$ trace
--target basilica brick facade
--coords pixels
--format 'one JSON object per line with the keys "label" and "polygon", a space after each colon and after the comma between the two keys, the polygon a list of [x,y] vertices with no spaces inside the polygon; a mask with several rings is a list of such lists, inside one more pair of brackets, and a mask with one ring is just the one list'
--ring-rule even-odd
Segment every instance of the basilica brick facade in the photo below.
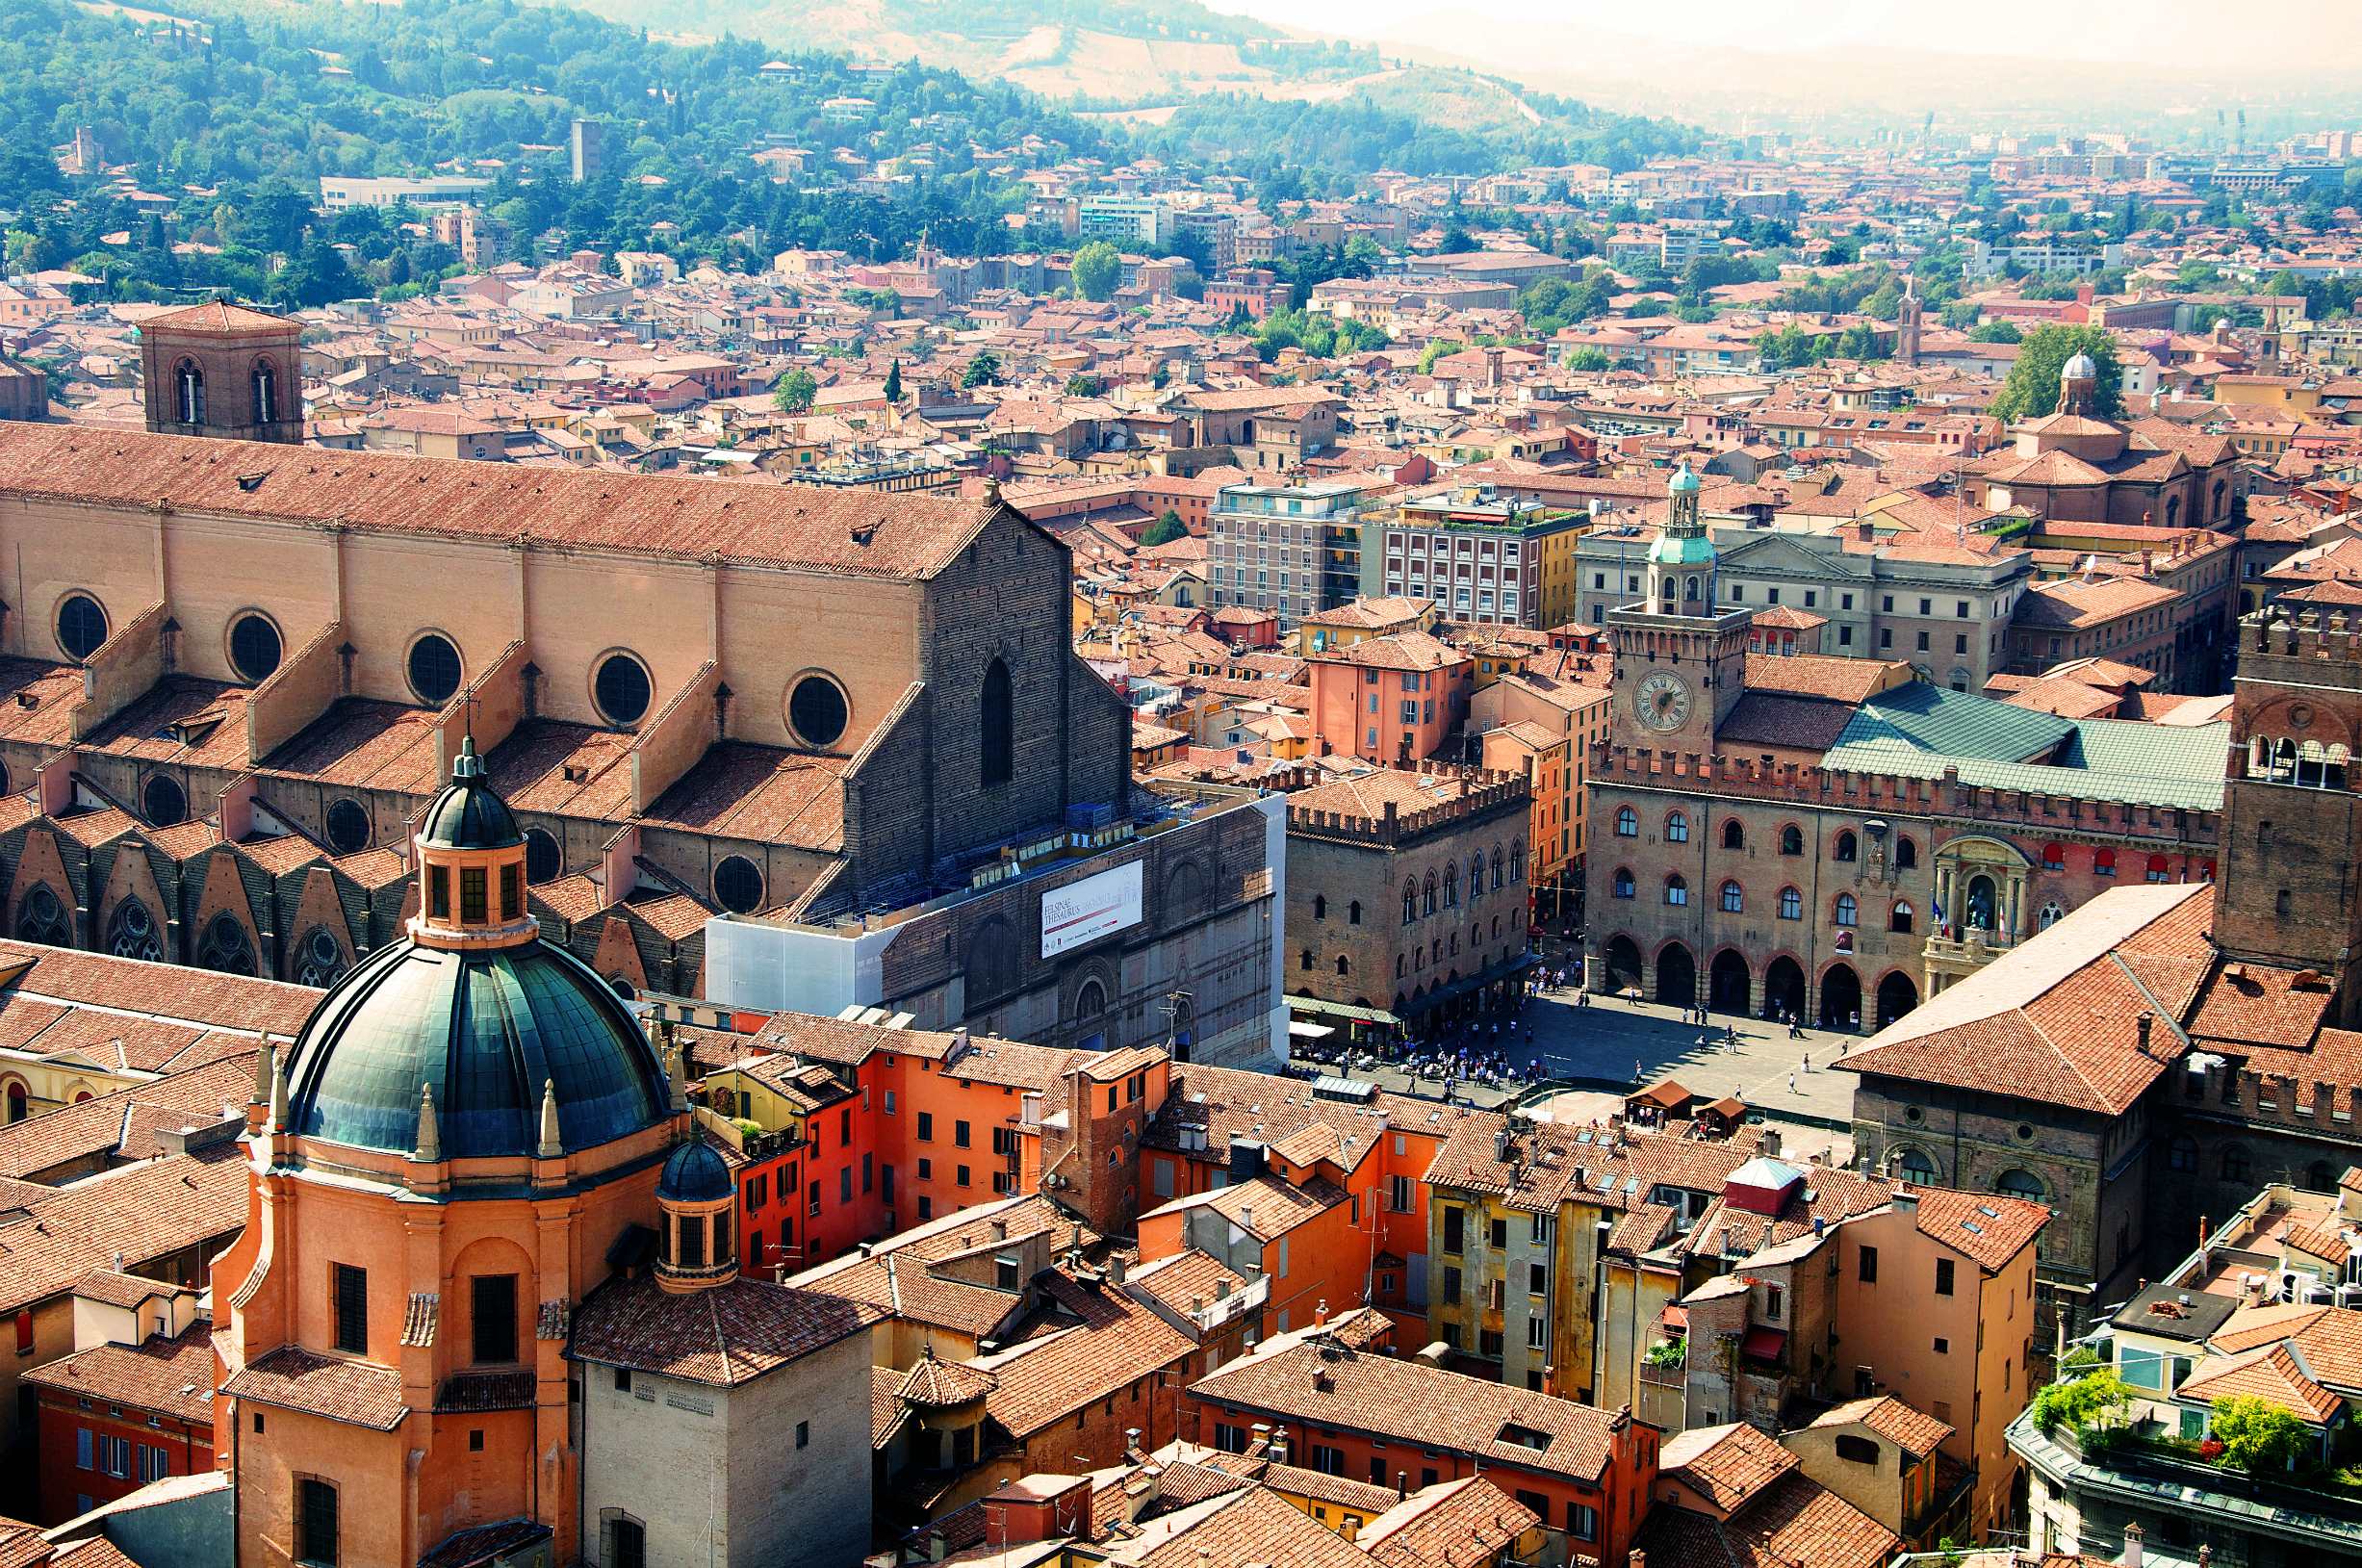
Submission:
{"label": "basilica brick facade", "polygon": [[[1225,828],[1220,810],[1180,814],[1131,790],[1128,707],[1066,645],[1069,554],[1057,539],[999,503],[521,469],[240,441],[26,425],[0,430],[0,533],[18,568],[0,641],[0,759],[15,792],[0,824],[0,921],[30,938],[321,984],[385,940],[399,915],[407,826],[470,733],[526,831],[529,902],[549,932],[628,994],[706,995],[712,918],[831,934],[849,947],[886,922],[911,939],[862,975],[898,974],[923,1026],[1023,1029],[1035,1041],[1163,1039],[1170,1018],[1150,1001],[1177,992],[1228,1028],[1224,1048],[1259,1052],[1271,1040],[1270,841],[1262,819]],[[1053,953],[1036,932],[1043,883],[1090,874],[1099,854],[1155,861],[1159,916]],[[181,320],[149,340],[162,354],[180,328],[244,332],[239,353],[266,354],[268,319]],[[995,939],[977,898],[1018,923]],[[959,983],[978,961],[1001,964],[988,985]],[[863,994],[800,1000],[830,1014]]]}

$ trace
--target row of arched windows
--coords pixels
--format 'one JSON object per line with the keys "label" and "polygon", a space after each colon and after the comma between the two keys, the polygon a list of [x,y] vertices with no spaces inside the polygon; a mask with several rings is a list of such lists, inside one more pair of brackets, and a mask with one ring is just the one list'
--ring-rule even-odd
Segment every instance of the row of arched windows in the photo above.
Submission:
{"label": "row of arched windows", "polygon": [[[178,423],[191,425],[208,424],[209,403],[207,382],[203,369],[193,360],[184,358],[175,365],[173,375],[173,393]],[[257,357],[248,372],[252,396],[253,424],[275,424],[285,417],[282,406],[281,383],[274,361]]]}
{"label": "row of arched windows", "polygon": [[2336,789],[2344,789],[2351,758],[2349,747],[2342,743],[2325,745],[2316,738],[2298,742],[2289,737],[2255,735],[2249,737],[2246,775],[2250,778],[2303,786]]}
{"label": "row of arched windows", "polygon": [[[1860,904],[1854,893],[1837,893],[1831,907],[1834,924],[1849,928],[1859,925]],[[1907,934],[1915,929],[1915,910],[1908,900],[1895,900],[1887,911],[1887,930]],[[1743,913],[1746,907],[1745,888],[1735,880],[1725,880],[1720,887],[1718,903],[1723,913]],[[1781,888],[1777,898],[1778,916],[1785,921],[1802,919],[1802,891],[1791,886]],[[1663,883],[1663,903],[1682,908],[1690,902],[1687,879],[1678,873],[1667,874]],[[1613,875],[1611,888],[1614,898],[1629,899],[1636,897],[1636,880],[1630,867],[1618,867]]]}
{"label": "row of arched windows", "polygon": [[[1401,979],[1410,970],[1424,967],[1430,962],[1441,963],[1460,955],[1461,940],[1456,931],[1446,938],[1439,938],[1431,946],[1422,945],[1406,956],[1399,953],[1397,959],[1397,976]],[[1472,925],[1466,939],[1471,955],[1480,953],[1486,940],[1482,925]],[[1496,915],[1492,921],[1492,938],[1498,941],[1502,935],[1502,919]],[[1338,961],[1338,974],[1348,973],[1343,958]]]}
{"label": "row of arched windows", "polygon": [[[1459,907],[1461,892],[1460,866],[1456,861],[1446,865],[1440,874],[1430,868],[1423,880],[1406,879],[1401,895],[1402,925]],[[1499,843],[1491,849],[1489,861],[1482,851],[1472,852],[1466,865],[1467,894],[1470,899],[1484,895],[1489,863],[1491,892],[1499,892],[1526,877],[1523,839],[1512,839],[1505,853]],[[1316,919],[1322,916],[1326,901],[1316,899]],[[1351,918],[1358,924],[1359,905],[1354,905]]]}
{"label": "row of arched windows", "polygon": [[[1859,836],[1851,830],[1840,830],[1831,841],[1831,860],[1846,864],[1860,858]],[[1691,826],[1688,814],[1676,809],[1665,815],[1662,836],[1667,843],[1684,843],[1690,840]],[[1784,857],[1801,857],[1805,852],[1805,835],[1797,824],[1784,824],[1778,833],[1779,853]],[[1725,820],[1720,831],[1720,845],[1724,850],[1740,851],[1746,848],[1746,829],[1736,817]],[[1637,837],[1640,824],[1638,812],[1629,805],[1618,808],[1612,822],[1615,836]],[[1918,865],[1916,842],[1909,836],[1898,836],[1894,848],[1894,867],[1906,871]]]}
{"label": "row of arched windows", "polygon": [[[2047,1201],[2048,1187],[2038,1175],[2021,1168],[2015,1168],[2004,1171],[1994,1179],[1990,1190],[1999,1195],[2039,1203]],[[1899,1152],[1898,1163],[1900,1173],[1911,1184],[1918,1186],[1938,1185],[1941,1174],[1929,1155],[1914,1147],[1906,1147]]]}

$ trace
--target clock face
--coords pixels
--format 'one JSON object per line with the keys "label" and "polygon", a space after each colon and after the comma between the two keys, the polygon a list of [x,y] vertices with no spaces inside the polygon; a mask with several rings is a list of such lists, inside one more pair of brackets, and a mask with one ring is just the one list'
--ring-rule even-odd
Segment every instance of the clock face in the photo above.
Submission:
{"label": "clock face", "polygon": [[1634,713],[1644,725],[1656,731],[1670,732],[1681,728],[1689,718],[1692,696],[1684,680],[1669,671],[1658,671],[1651,674],[1639,682],[1634,693]]}

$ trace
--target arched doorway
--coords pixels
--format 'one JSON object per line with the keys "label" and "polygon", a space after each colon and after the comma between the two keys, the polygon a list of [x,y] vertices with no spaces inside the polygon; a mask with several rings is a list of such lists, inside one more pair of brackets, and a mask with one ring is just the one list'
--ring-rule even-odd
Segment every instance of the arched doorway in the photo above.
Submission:
{"label": "arched doorway", "polygon": [[1820,1022],[1824,1028],[1844,1029],[1854,1027],[1861,1011],[1862,993],[1859,977],[1849,964],[1834,964],[1824,975],[1821,984]]}
{"label": "arched doorway", "polygon": [[1890,972],[1880,981],[1877,991],[1876,1025],[1882,1029],[1914,1009],[1918,1001],[1917,987],[1901,969]]}
{"label": "arched doorway", "polygon": [[1697,997],[1695,960],[1683,944],[1676,942],[1668,945],[1659,955],[1656,964],[1656,1000],[1668,1006],[1694,1007]]}
{"label": "arched doorway", "polygon": [[1609,941],[1604,955],[1605,972],[1601,978],[1601,989],[1612,992],[1638,986],[1642,972],[1642,960],[1636,944],[1630,937],[1618,935]]}
{"label": "arched doorway", "polygon": [[1765,971],[1763,1003],[1767,1015],[1781,1017],[1792,1014],[1801,1018],[1806,1016],[1807,984],[1801,965],[1791,957],[1782,956],[1774,959]]}
{"label": "arched doorway", "polygon": [[26,1119],[29,1112],[29,1087],[22,1081],[12,1080],[6,1087],[6,1122],[12,1124]]}
{"label": "arched doorway", "polygon": [[1716,1012],[1747,1014],[1751,999],[1751,973],[1743,957],[1733,949],[1724,949],[1713,958],[1709,970],[1709,1007]]}

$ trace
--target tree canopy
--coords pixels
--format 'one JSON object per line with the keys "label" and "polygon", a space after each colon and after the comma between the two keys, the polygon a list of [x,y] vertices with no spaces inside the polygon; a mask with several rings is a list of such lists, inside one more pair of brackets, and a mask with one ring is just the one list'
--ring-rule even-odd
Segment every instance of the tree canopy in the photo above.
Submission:
{"label": "tree canopy", "polygon": [[798,414],[808,412],[812,406],[818,391],[818,382],[810,371],[799,367],[790,370],[780,376],[773,388],[773,400],[775,407],[783,412]]}
{"label": "tree canopy", "polygon": [[2285,1472],[2303,1454],[2309,1439],[2302,1424],[2290,1411],[2252,1395],[2223,1397],[2214,1401],[2209,1427],[2212,1437],[2223,1445],[2223,1460],[2253,1473]]}
{"label": "tree canopy", "polygon": [[1071,267],[1075,289],[1085,298],[1095,301],[1104,301],[1112,297],[1119,282],[1121,273],[1121,257],[1116,246],[1105,241],[1091,241],[1074,251]]}
{"label": "tree canopy", "polygon": [[2079,351],[2091,355],[2097,369],[2091,412],[2101,418],[2116,419],[2124,415],[2120,370],[2113,339],[2103,329],[2090,326],[2045,325],[2024,335],[2018,345],[2018,355],[1990,411],[2008,424],[2041,417],[2058,410],[2062,372],[2067,360]]}

